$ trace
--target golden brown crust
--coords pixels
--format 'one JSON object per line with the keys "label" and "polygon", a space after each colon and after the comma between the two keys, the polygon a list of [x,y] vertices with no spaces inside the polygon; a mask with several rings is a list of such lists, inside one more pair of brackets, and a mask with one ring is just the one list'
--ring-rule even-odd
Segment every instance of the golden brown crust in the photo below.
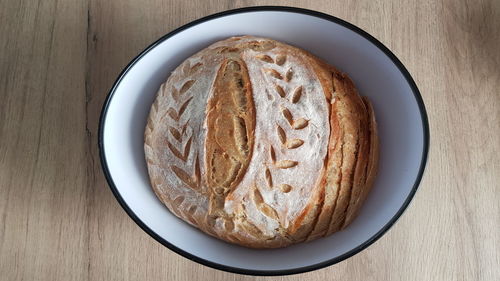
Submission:
{"label": "golden brown crust", "polygon": [[[255,122],[255,111],[252,96],[251,86],[245,63],[241,60],[233,59],[225,59],[218,72],[213,86],[214,92],[208,103],[206,120],[208,129],[205,141],[205,151],[206,179],[210,194],[209,216],[215,217],[226,217],[223,211],[225,198],[240,182],[248,166],[253,150]],[[231,218],[224,218],[230,221]]]}
{"label": "golden brown crust", "polygon": [[374,114],[370,102],[360,97],[349,77],[307,52],[273,40],[248,36],[242,36],[220,41],[192,56],[177,68],[159,90],[157,98],[152,106],[145,132],[145,152],[151,184],[156,195],[175,215],[211,235],[232,243],[254,248],[277,248],[325,236],[344,228],[355,218],[373,183],[377,169],[378,155],[378,139]]}
{"label": "golden brown crust", "polygon": [[367,109],[367,136],[365,139],[366,149],[362,155],[364,155],[364,165],[359,168],[363,171],[364,176],[358,184],[359,187],[353,195],[347,211],[345,221],[342,227],[343,228],[349,225],[359,212],[361,206],[365,200],[370,190],[373,185],[378,168],[379,150],[379,143],[376,122],[372,106],[368,99],[364,98],[363,99]]}

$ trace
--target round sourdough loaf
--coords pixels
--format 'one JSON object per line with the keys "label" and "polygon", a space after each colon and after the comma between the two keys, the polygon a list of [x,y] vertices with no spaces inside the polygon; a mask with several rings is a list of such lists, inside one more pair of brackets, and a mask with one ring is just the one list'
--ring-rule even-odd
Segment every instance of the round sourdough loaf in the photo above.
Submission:
{"label": "round sourdough loaf", "polygon": [[208,234],[232,243],[255,248],[276,248],[329,235],[345,227],[355,218],[373,183],[377,168],[378,156],[378,138],[372,107],[367,100],[359,96],[351,80],[344,74],[305,51],[270,39],[250,36],[241,36],[219,41],[189,58],[176,68],[159,90],[150,112],[145,131],[145,154],[152,187],[159,199],[177,216]]}

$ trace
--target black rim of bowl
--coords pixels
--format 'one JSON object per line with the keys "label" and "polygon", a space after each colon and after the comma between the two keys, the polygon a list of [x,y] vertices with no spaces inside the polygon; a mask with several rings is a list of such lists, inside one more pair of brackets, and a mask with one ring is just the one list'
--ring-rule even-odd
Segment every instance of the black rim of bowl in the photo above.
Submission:
{"label": "black rim of bowl", "polygon": [[[171,250],[189,259],[204,265],[217,269],[240,274],[266,276],[287,275],[307,272],[330,266],[346,259],[358,253],[372,244],[385,234],[398,219],[409,205],[417,190],[423,175],[427,160],[430,137],[428,119],[424,103],[420,93],[414,81],[408,71],[396,56],[378,40],[363,30],[356,26],[336,17],[323,13],[311,10],[299,8],[282,6],[255,6],[224,11],[201,18],[176,29],[165,35],[147,47],[124,68],[114,83],[105,100],[100,116],[98,137],[99,153],[102,168],[107,181],[115,197],[126,212],[146,233]],[[401,72],[410,86],[419,107],[424,132],[423,152],[418,174],[415,182],[409,195],[394,217],[380,230],[366,241],[355,248],[339,256],[323,262],[303,267],[281,270],[254,270],[229,266],[212,262],[189,253],[175,246],[162,238],[137,217],[124,200],[115,185],[108,168],[105,154],[103,138],[104,129],[108,107],[116,89],[126,74],[142,57],[159,44],[176,34],[201,23],[217,18],[240,13],[258,12],[261,11],[274,11],[295,13],[313,16],[333,22],[354,31],[375,45],[388,56]]]}

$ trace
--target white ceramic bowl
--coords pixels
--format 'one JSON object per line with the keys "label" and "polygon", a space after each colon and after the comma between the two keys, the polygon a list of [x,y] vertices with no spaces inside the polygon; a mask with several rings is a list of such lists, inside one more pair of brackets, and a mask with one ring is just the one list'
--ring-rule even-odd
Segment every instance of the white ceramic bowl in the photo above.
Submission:
{"label": "white ceramic bowl", "polygon": [[[156,240],[172,250],[188,258],[208,266],[237,273],[260,275],[280,275],[304,272],[324,267],[341,261],[361,251],[382,236],[396,221],[409,204],[420,182],[426,161],[429,141],[428,121],[422,99],[416,86],[409,73],[397,58],[377,40],[359,28],[332,16],[309,10],[285,7],[253,7],[224,12],[196,20],[164,36],[143,51],[121,73],[106,99],[101,116],[99,138],[100,154],[104,173],[115,196],[127,213],[139,226]],[[143,150],[143,134],[149,109],[161,84],[175,67],[192,54],[218,40],[231,36],[247,34],[268,37],[300,47],[311,52],[347,73],[354,81],[361,95],[367,96],[373,103],[377,119],[381,146],[379,172],[376,182],[357,219],[345,230],[326,238],[281,249],[269,250],[254,250],[226,243],[211,237],[190,226],[174,216],[158,200],[150,187]]]}

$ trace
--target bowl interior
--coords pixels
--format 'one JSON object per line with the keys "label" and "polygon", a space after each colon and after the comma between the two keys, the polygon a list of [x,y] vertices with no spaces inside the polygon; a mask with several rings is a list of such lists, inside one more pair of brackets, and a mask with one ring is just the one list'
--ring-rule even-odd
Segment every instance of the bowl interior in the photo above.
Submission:
{"label": "bowl interior", "polygon": [[[115,88],[103,117],[102,140],[103,160],[116,191],[136,217],[161,238],[182,250],[199,258],[226,266],[248,270],[273,271],[283,271],[310,266],[351,255],[373,240],[395,220],[413,194],[415,185],[419,180],[420,167],[426,154],[425,141],[426,136],[418,101],[408,81],[394,62],[371,41],[343,25],[316,16],[288,11],[249,11],[217,17],[191,26],[160,42],[140,57],[126,72]],[[346,229],[329,237],[307,243],[276,250],[254,250],[229,244],[210,237],[178,219],[168,211],[155,196],[149,184],[143,149],[143,134],[147,116],[159,85],[166,80],[172,70],[186,58],[215,41],[231,36],[247,34],[269,37],[303,48],[322,58],[350,75],[362,96],[368,97],[373,103],[377,119],[381,145],[380,169],[374,187],[356,220]]]}

